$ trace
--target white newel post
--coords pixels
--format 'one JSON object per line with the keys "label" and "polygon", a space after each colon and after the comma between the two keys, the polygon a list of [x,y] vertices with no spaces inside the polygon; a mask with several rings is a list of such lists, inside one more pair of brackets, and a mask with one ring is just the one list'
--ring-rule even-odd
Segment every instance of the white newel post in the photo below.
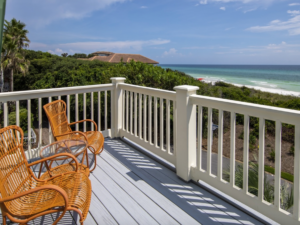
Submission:
{"label": "white newel post", "polygon": [[199,87],[187,85],[183,85],[181,86],[177,86],[174,88],[176,91],[177,118],[176,144],[176,172],[179,177],[188,182],[191,178],[190,173],[192,167],[196,166],[196,105],[190,103],[190,96],[195,95],[197,90],[199,90]]}
{"label": "white newel post", "polygon": [[123,91],[119,86],[119,84],[122,84],[127,79],[123,77],[113,77],[111,79],[113,86],[113,90],[111,93],[111,134],[112,138],[119,137],[119,131],[122,127],[122,117],[123,119],[122,110],[122,106],[123,108],[122,101]]}

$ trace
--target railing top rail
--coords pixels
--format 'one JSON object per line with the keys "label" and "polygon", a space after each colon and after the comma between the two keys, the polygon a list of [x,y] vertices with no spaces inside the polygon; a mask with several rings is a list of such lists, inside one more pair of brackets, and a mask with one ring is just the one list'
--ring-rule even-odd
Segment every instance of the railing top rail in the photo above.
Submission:
{"label": "railing top rail", "polygon": [[0,93],[0,102],[14,101],[30,99],[38,98],[42,98],[56,96],[61,96],[74,94],[78,94],[90,92],[95,92],[108,90],[112,90],[113,86],[113,84],[99,84],[101,85],[96,85],[76,86],[70,87],[56,88],[46,89],[34,90],[24,91],[10,92]]}
{"label": "railing top rail", "polygon": [[279,121],[284,123],[293,124],[300,124],[300,111],[296,110],[289,109],[257,104],[238,101],[224,99],[212,97],[203,96],[199,95],[192,95],[190,98],[192,104],[198,104],[205,107],[210,107],[216,109],[220,109],[225,111],[238,113],[255,117],[263,118],[268,120]]}
{"label": "railing top rail", "polygon": [[125,84],[120,84],[120,86],[123,90],[135,92],[144,94],[149,95],[155,97],[157,97],[174,101],[176,100],[176,92],[153,88],[139,86],[135,85]]}

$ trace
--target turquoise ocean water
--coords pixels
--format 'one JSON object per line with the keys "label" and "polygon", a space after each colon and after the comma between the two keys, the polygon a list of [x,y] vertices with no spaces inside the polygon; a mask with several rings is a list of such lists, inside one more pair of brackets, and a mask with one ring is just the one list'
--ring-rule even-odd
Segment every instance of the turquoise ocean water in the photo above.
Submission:
{"label": "turquoise ocean water", "polygon": [[281,90],[288,91],[293,91],[300,92],[300,66],[282,65],[187,65],[169,64],[171,65],[163,64],[158,64],[163,68],[169,68],[173,70],[181,71],[187,74],[196,78],[203,78],[208,81],[223,81],[228,83],[251,86],[255,86],[263,88],[268,88]]}

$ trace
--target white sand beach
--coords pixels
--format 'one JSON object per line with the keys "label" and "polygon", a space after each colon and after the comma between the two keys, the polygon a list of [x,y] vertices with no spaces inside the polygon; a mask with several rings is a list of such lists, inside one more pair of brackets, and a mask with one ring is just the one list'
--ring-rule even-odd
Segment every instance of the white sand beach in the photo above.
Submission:
{"label": "white sand beach", "polygon": [[[261,87],[257,86],[245,85],[230,83],[228,83],[238,87],[242,87],[244,86],[251,89],[259,90],[263,92],[268,92],[270,93],[283,95],[290,96],[300,97],[300,92],[290,91],[281,89],[269,88]],[[212,83],[210,84],[215,85],[216,82],[220,81],[225,82],[221,80],[213,80],[203,79],[202,82],[208,83]]]}

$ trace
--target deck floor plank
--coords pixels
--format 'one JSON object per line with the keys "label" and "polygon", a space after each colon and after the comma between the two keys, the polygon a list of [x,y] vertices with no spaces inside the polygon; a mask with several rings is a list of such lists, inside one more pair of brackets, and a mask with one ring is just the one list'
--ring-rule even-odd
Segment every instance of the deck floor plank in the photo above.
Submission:
{"label": "deck floor plank", "polygon": [[137,202],[157,221],[162,224],[180,224],[169,215],[165,210],[155,203],[152,199],[153,196],[148,196],[146,195],[138,188],[125,177],[127,177],[133,174],[122,174],[118,172],[120,171],[115,170],[111,165],[106,162],[103,158],[99,157],[98,166],[99,167],[110,176],[115,182],[119,182],[122,184],[122,188]]}
{"label": "deck floor plank", "polygon": [[[174,172],[168,169],[164,169],[160,170],[151,170],[152,175],[163,180],[170,179],[183,187],[189,186],[191,190],[197,190],[192,193],[201,197],[206,196],[202,199],[206,201],[216,207],[214,211],[213,209],[213,213],[217,215],[223,216],[227,215],[233,219],[238,220],[242,224],[263,224],[249,215],[238,209],[232,205],[213,195],[213,194],[191,182],[187,183],[180,179],[178,177]],[[146,157],[153,165],[155,167],[162,166],[157,162],[150,158]],[[207,213],[212,212],[212,209],[201,209]],[[224,221],[228,221],[230,218],[219,218],[218,221],[222,221],[224,219]],[[135,153],[139,153],[136,149],[131,149]],[[157,173],[162,173],[163,175],[162,177]],[[183,197],[187,197],[185,194]],[[201,193],[200,195],[199,190]],[[197,205],[197,203],[194,204]]]}
{"label": "deck floor plank", "polygon": [[[107,140],[106,143],[105,150],[108,152],[131,170],[140,177],[151,186],[159,192],[166,197],[176,205],[200,223],[205,224],[221,224],[217,221],[212,219],[205,213],[200,211],[189,202],[182,198],[176,193],[171,191],[169,187],[162,185],[167,181],[160,181],[155,177],[151,174],[154,170],[167,169],[167,168],[160,166],[159,167],[153,166],[147,166],[143,165],[142,167],[137,167],[135,163],[134,159],[145,160],[150,160],[146,156],[141,154],[138,152],[123,152],[126,150],[132,151],[132,149],[124,143],[117,140]],[[147,168],[150,172],[145,171],[143,168]]]}
{"label": "deck floor plank", "polygon": [[94,176],[95,175],[91,174],[90,177],[92,184],[92,189],[94,194],[101,202],[106,208],[117,222],[119,224],[137,224],[137,223],[125,209],[119,203],[107,190]]}
{"label": "deck floor plank", "polygon": [[144,208],[140,205],[129,195],[120,187],[124,184],[120,182],[119,184],[115,182],[102,170],[98,167],[96,167],[96,168],[93,173],[93,174],[102,184],[115,198],[130,214],[137,222],[139,224],[158,224],[158,222],[154,220]]}
{"label": "deck floor plank", "polygon": [[[187,183],[177,177],[175,173],[157,162],[119,140],[115,141],[116,140],[107,140],[107,145],[106,150],[115,157],[119,159],[121,163],[125,163],[128,167],[128,162],[132,165],[130,169],[137,171],[143,170],[158,180],[165,185],[169,186],[170,190],[178,194],[182,198],[197,207],[199,211],[208,215],[212,220],[227,224],[230,221],[235,224],[262,224],[262,223],[228,203],[224,201],[202,188],[191,182]],[[137,170],[132,168],[137,166]],[[115,144],[109,143],[114,142]]]}
{"label": "deck floor plank", "polygon": [[171,201],[164,195],[159,192],[154,188],[151,186],[135,173],[122,164],[105,151],[101,154],[101,158],[111,165],[121,173],[131,182],[142,192],[152,199],[159,207],[165,210],[171,216],[177,221],[181,224],[199,224],[197,221],[190,216],[184,211]]}
{"label": "deck floor plank", "polygon": [[[111,214],[108,211],[105,207],[99,200],[95,194],[93,192],[92,197],[90,209],[90,212],[94,218],[97,222],[97,224],[98,224],[117,225],[118,224]],[[86,223],[89,224],[91,223]]]}

